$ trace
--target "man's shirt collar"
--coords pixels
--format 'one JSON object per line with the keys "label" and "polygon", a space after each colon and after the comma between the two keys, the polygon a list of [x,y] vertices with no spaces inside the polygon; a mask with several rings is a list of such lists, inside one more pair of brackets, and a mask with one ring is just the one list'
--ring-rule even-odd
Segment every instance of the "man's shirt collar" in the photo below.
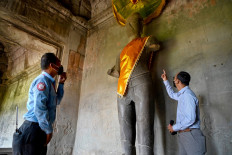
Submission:
{"label": "man's shirt collar", "polygon": [[55,80],[51,75],[44,71],[42,71],[42,74],[50,79],[52,82],[53,84],[55,81]]}
{"label": "man's shirt collar", "polygon": [[180,90],[179,93],[182,94],[186,91],[185,90],[189,89],[189,86],[186,86]]}

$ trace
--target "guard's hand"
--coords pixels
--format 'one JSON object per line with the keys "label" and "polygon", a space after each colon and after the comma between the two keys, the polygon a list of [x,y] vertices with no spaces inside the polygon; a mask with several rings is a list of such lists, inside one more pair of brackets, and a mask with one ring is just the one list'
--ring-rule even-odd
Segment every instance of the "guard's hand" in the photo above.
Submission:
{"label": "guard's hand", "polygon": [[170,133],[174,132],[173,128],[169,123],[168,127],[167,127]]}
{"label": "guard's hand", "polygon": [[52,133],[48,134],[46,136],[46,142],[45,146],[50,142],[52,137]]}
{"label": "guard's hand", "polygon": [[66,81],[67,77],[67,76],[66,72],[63,72],[60,76],[59,83],[63,83],[62,84]]}
{"label": "guard's hand", "polygon": [[161,77],[163,80],[164,81],[168,80],[167,79],[166,73],[164,69],[163,70],[163,75],[162,73]]}

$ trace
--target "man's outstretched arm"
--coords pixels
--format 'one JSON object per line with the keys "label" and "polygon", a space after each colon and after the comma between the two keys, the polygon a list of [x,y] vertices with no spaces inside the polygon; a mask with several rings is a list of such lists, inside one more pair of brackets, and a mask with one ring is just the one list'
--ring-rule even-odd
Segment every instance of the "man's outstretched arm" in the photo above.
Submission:
{"label": "man's outstretched arm", "polygon": [[178,100],[179,96],[178,97],[178,93],[175,93],[170,84],[167,78],[167,76],[165,70],[163,70],[163,74],[161,75],[161,79],[162,78],[166,88],[168,94],[170,98],[175,99],[173,100]]}

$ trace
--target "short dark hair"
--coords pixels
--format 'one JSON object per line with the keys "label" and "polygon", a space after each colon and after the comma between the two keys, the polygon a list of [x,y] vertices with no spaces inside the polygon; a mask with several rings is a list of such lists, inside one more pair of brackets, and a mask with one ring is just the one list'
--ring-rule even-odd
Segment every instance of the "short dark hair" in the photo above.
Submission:
{"label": "short dark hair", "polygon": [[51,63],[52,63],[56,64],[57,58],[54,53],[45,53],[41,58],[41,69],[44,70],[48,68],[50,64]]}
{"label": "short dark hair", "polygon": [[178,79],[182,82],[181,83],[185,84],[184,85],[188,86],[191,79],[191,78],[190,74],[184,71],[182,71],[178,73],[177,78]]}

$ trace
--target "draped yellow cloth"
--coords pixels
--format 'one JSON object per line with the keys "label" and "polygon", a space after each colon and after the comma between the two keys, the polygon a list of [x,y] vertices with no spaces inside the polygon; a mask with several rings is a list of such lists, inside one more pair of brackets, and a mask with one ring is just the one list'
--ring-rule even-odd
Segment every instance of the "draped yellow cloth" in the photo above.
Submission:
{"label": "draped yellow cloth", "polygon": [[129,0],[113,0],[112,0],[112,4],[114,16],[119,24],[123,26],[125,26],[127,18],[132,14],[136,12],[137,12],[142,16],[144,20],[144,24],[146,24],[150,22],[153,19],[159,16],[161,13],[164,7],[166,2],[165,1],[167,0],[130,0],[132,2],[129,2]]}
{"label": "draped yellow cloth", "polygon": [[120,55],[120,76],[118,82],[118,87],[117,92],[120,97],[121,95],[121,97],[125,95],[128,83],[131,75],[137,63],[138,62],[143,50],[146,43],[149,38],[150,37],[144,37],[142,38],[136,38],[126,45],[122,51]]}

